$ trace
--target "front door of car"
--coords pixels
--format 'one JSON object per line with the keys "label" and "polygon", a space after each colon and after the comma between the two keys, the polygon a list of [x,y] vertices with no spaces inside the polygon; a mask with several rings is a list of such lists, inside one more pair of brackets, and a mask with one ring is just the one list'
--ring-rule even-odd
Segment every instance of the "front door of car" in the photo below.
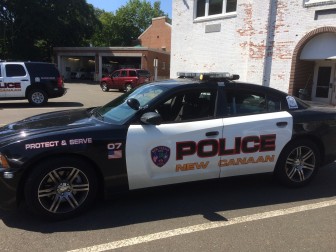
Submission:
{"label": "front door of car", "polygon": [[120,71],[116,71],[112,73],[110,81],[110,88],[117,89],[119,88],[118,82],[119,84],[120,80]]}
{"label": "front door of car", "polygon": [[[220,155],[221,159],[219,164],[220,168],[220,177],[224,177],[258,173],[272,172],[282,149],[291,140],[293,123],[292,117],[287,111],[281,111],[284,106],[279,99],[270,97],[262,93],[257,93],[253,91],[248,91],[240,90],[237,92],[228,93],[228,116],[223,119],[224,128],[223,129],[223,138],[221,141]],[[293,98],[287,97],[291,107],[298,106]]]}
{"label": "front door of car", "polygon": [[6,95],[5,88],[4,89],[4,84],[3,69],[2,71],[3,66],[4,65],[0,64],[0,98],[3,97],[7,96]]}
{"label": "front door of car", "polygon": [[162,185],[193,181],[215,178],[219,178],[219,170],[218,141],[222,137],[223,125],[222,119],[216,119],[214,116],[216,96],[216,90],[204,89],[193,93],[189,91],[177,94],[171,97],[164,102],[153,108],[153,111],[160,113],[163,119],[163,123],[159,125],[151,125],[135,124],[130,126],[128,131],[126,143],[126,159],[129,184],[130,189],[134,189]]}

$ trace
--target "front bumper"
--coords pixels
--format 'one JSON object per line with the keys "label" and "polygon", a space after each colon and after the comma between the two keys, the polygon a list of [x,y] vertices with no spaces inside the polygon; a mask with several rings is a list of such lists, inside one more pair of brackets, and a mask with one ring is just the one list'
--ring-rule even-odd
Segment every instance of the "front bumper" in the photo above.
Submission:
{"label": "front bumper", "polygon": [[17,189],[18,191],[19,178],[18,174],[17,174],[13,172],[7,172],[0,169],[0,209],[6,210],[10,210],[15,208],[18,206]]}

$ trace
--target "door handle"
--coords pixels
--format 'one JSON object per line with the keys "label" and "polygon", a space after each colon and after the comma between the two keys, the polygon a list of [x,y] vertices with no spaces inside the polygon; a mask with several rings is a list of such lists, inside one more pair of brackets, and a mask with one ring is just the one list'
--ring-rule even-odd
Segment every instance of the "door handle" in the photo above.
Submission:
{"label": "door handle", "polygon": [[28,79],[23,79],[20,81],[28,81]]}
{"label": "door handle", "polygon": [[212,132],[207,132],[206,135],[208,137],[212,136],[216,136],[220,134],[219,133],[218,131],[210,131]]}
{"label": "door handle", "polygon": [[288,123],[284,121],[282,122],[278,122],[275,124],[279,127],[283,127],[287,126]]}

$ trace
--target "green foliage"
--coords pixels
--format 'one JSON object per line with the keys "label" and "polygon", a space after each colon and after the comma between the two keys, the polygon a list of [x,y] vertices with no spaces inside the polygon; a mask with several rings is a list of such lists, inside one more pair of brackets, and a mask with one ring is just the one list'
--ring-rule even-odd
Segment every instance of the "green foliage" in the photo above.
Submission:
{"label": "green foliage", "polygon": [[160,8],[160,1],[156,1],[152,6],[149,1],[131,0],[114,13],[107,12],[95,8],[84,0],[0,0],[0,59],[27,60],[35,60],[50,61],[52,57],[52,47],[82,46],[88,46],[92,44],[95,46],[131,46],[141,33],[150,26],[152,18],[166,15]]}
{"label": "green foliage", "polygon": [[52,54],[52,48],[55,46],[80,46],[91,37],[95,30],[100,27],[100,23],[96,17],[93,6],[86,3],[86,0],[3,0],[0,4],[0,19],[1,23],[0,32],[2,39],[0,39],[0,58],[5,59],[30,60],[43,60],[50,61]]}
{"label": "green foliage", "polygon": [[100,14],[99,19],[102,24],[102,29],[97,31],[93,37],[91,41],[94,46],[131,46],[134,42],[151,24],[153,18],[161,16],[165,16],[165,14],[160,8],[160,1],[155,1],[152,7],[151,2],[144,0],[143,1],[137,0],[130,0],[127,4],[121,7],[117,10],[115,14],[105,12]]}

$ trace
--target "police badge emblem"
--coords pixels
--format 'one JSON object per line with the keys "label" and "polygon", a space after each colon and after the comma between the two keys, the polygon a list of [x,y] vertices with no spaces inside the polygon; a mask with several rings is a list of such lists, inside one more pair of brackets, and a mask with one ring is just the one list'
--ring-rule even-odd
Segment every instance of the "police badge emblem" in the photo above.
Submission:
{"label": "police badge emblem", "polygon": [[168,161],[170,157],[170,148],[169,148],[165,146],[157,146],[151,150],[151,157],[153,162],[156,166],[161,167],[165,165]]}

